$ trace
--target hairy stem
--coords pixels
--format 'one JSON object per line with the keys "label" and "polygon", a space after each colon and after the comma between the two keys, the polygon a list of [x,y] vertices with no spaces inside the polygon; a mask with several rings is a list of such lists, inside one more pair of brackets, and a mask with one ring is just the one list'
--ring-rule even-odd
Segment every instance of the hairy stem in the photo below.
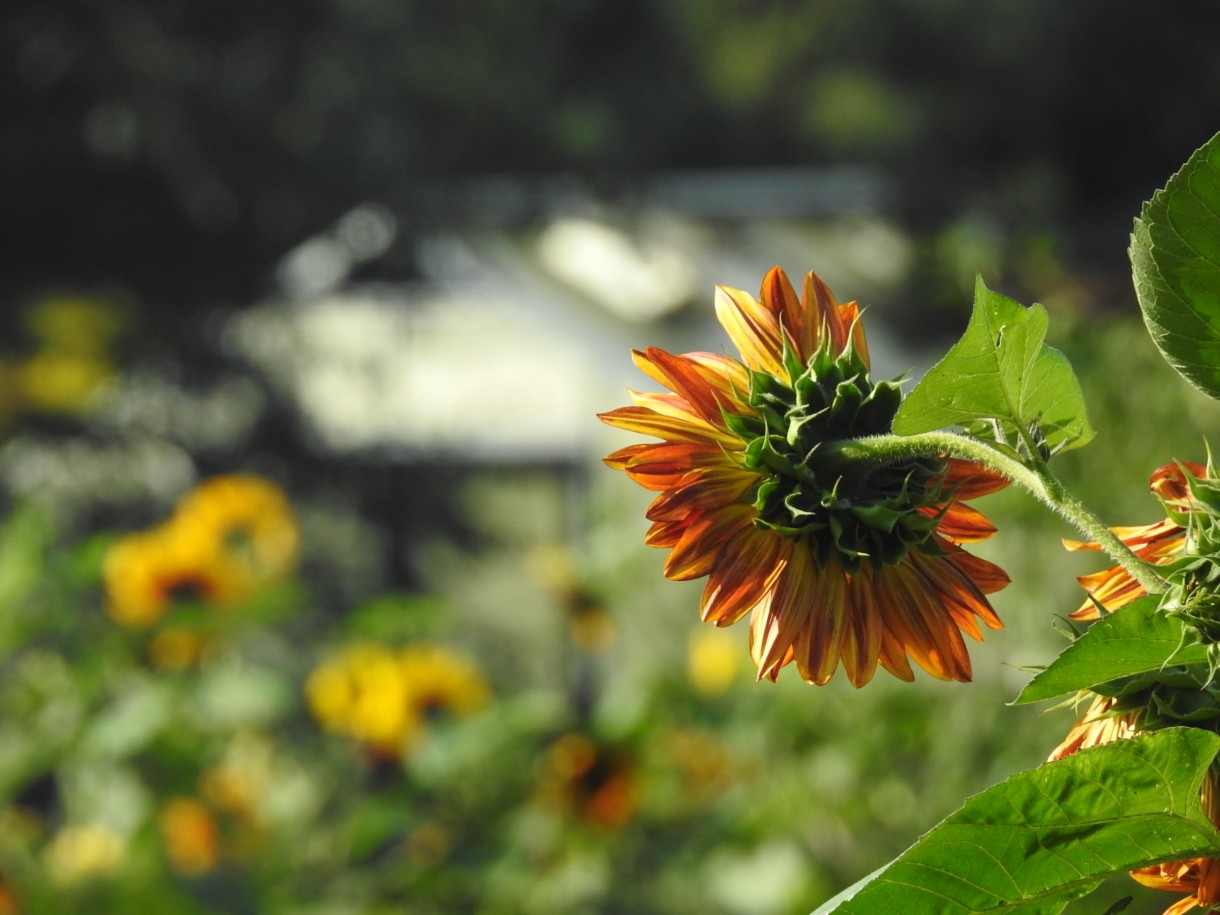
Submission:
{"label": "hairy stem", "polygon": [[1000,474],[1023,488],[1071,523],[1088,538],[1095,541],[1134,577],[1149,594],[1163,593],[1168,585],[1152,565],[1139,558],[1090,510],[1070,493],[1036,456],[1028,464],[978,439],[955,433],[937,431],[908,436],[881,435],[827,444],[828,448],[849,459],[887,462],[895,459],[946,455],[971,461]]}

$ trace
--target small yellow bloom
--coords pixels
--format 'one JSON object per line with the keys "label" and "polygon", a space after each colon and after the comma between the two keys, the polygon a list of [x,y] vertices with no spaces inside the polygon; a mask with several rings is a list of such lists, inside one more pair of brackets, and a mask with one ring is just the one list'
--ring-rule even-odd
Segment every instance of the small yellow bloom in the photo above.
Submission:
{"label": "small yellow bloom", "polygon": [[193,530],[167,525],[151,530],[132,534],[117,541],[108,551],[103,564],[103,580],[107,596],[107,610],[112,619],[123,626],[146,627],[157,622],[177,600],[192,599],[223,607],[235,603],[250,592],[249,577],[241,567],[224,561],[208,543],[201,543]]}
{"label": "small yellow bloom", "polygon": [[122,838],[109,827],[99,824],[79,824],[63,826],[44,850],[43,860],[49,874],[55,882],[66,885],[112,876],[120,870],[126,860],[126,846]]}
{"label": "small yellow bloom", "polygon": [[306,699],[314,715],[325,729],[350,737],[382,756],[395,756],[409,751],[431,718],[441,715],[468,716],[487,703],[489,691],[485,678],[470,661],[440,646],[417,645],[396,649],[376,644],[355,644],[316,667],[305,682]]}
{"label": "small yellow bloom", "polygon": [[181,500],[170,523],[193,531],[200,540],[224,555],[227,560],[246,568],[252,581],[260,584],[283,579],[295,569],[299,544],[299,533],[290,504],[282,490],[268,481],[250,474],[236,474],[211,478],[201,483]]}
{"label": "small yellow bloom", "polygon": [[688,680],[696,691],[707,696],[722,696],[735,682],[741,670],[741,656],[734,639],[722,630],[702,628],[691,634],[688,655]]}
{"label": "small yellow bloom", "polygon": [[284,494],[274,485],[250,474],[209,478],[183,497],[170,519],[163,525],[119,539],[108,552],[102,569],[110,616],[119,624],[143,628],[157,622],[177,600],[192,599],[220,608],[235,606],[261,588],[289,576],[295,567],[299,535],[291,508]]}
{"label": "small yellow bloom", "polygon": [[268,796],[272,790],[275,746],[265,735],[254,733],[243,733],[236,736],[227,747],[219,760],[203,772],[200,778],[200,792],[205,800],[243,825],[257,827],[263,823]]}
{"label": "small yellow bloom", "polygon": [[166,856],[172,868],[178,873],[185,876],[198,876],[214,869],[219,862],[220,852],[219,832],[215,818],[210,808],[198,800],[190,797],[177,797],[169,800],[162,807],[156,820],[163,840]]}
{"label": "small yellow bloom", "polygon": [[87,407],[92,397],[114,373],[114,367],[108,360],[89,354],[44,350],[36,353],[13,366],[20,404],[24,409],[47,413],[79,413]]}

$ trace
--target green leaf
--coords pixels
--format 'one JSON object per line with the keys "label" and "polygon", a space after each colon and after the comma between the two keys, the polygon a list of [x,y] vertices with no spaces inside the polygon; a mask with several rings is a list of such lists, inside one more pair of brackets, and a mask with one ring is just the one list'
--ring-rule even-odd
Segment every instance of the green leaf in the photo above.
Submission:
{"label": "green leaf", "polygon": [[1051,664],[1028,683],[1015,701],[1019,704],[1035,702],[1071,693],[1124,677],[1158,671],[1169,665],[1204,664],[1208,661],[1207,647],[1199,642],[1197,633],[1178,616],[1158,612],[1159,597],[1145,595],[1092,624],[1084,634],[1065,649]]}
{"label": "green leaf", "polygon": [[1220,398],[1220,133],[1193,154],[1171,180],[1144,205],[1135,223],[1129,251],[1137,296],[1150,334],[1167,362],[1190,382],[1213,398]]}
{"label": "green leaf", "polygon": [[980,277],[976,284],[974,307],[966,332],[943,359],[929,371],[902,404],[892,426],[896,434],[911,435],[952,426],[966,426],[982,420],[999,420],[1006,434],[1018,440],[1030,436],[1054,452],[1084,445],[1094,434],[1087,421],[1083,396],[1076,376],[1063,353],[1043,344],[1049,316],[1040,304],[1027,308],[987,288]]}
{"label": "green leaf", "polygon": [[1220,836],[1200,810],[1200,788],[1205,774],[1220,745],[1220,737],[1196,728],[1172,728],[1082,751],[1070,757],[1016,775],[975,796],[867,882],[827,902],[812,915],[869,915],[880,912],[900,912],[906,915],[966,915],[971,912],[1013,915],[1050,915],[1093,889],[1104,877],[1159,862],[1220,854]]}

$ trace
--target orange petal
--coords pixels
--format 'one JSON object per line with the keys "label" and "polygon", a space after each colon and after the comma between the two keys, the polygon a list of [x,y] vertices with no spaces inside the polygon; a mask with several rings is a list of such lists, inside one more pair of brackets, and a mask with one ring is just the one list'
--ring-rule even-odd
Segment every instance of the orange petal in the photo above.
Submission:
{"label": "orange petal", "polygon": [[782,568],[781,556],[786,550],[784,539],[775,533],[760,529],[745,531],[725,548],[723,560],[710,575],[700,605],[701,618],[722,627],[733,624],[752,609],[773,586],[776,578]]}
{"label": "orange petal", "polygon": [[626,430],[654,436],[672,442],[699,444],[718,443],[731,450],[741,450],[743,444],[734,436],[723,432],[692,416],[681,418],[663,414],[646,406],[620,407],[597,416],[600,420],[610,425]]}
{"label": "orange petal", "polygon": [[730,465],[726,467],[712,467],[688,472],[680,481],[653,501],[645,516],[649,520],[676,520],[696,510],[713,510],[735,503],[759,481],[759,474]]}
{"label": "orange petal", "polygon": [[737,403],[733,389],[723,376],[708,370],[707,366],[684,356],[675,356],[655,347],[648,347],[644,352],[633,351],[632,356],[637,366],[647,375],[667,387],[687,403],[694,414],[711,425],[719,427],[723,425],[723,407]]}
{"label": "orange petal", "polygon": [[1004,476],[970,461],[954,458],[948,458],[940,481],[945,490],[951,493],[954,501],[966,501],[1002,490],[1008,485],[1008,481]]}
{"label": "orange petal", "polygon": [[804,620],[793,647],[798,671],[807,682],[822,685],[829,681],[837,669],[844,653],[845,641],[849,628],[849,621],[854,609],[850,603],[846,577],[837,558],[832,557],[824,569],[817,570],[809,550],[796,551],[804,555],[808,569],[803,573],[805,580],[794,587],[793,599],[798,602]]}
{"label": "orange petal", "polygon": [[843,643],[842,658],[845,671],[852,686],[861,687],[870,681],[875,672],[881,650],[883,628],[874,594],[871,567],[866,564],[848,580],[849,592],[847,599],[852,610]]}
{"label": "orange petal", "polygon": [[753,369],[768,372],[777,376],[783,373],[781,334],[777,318],[745,292],[725,287],[717,287],[715,305],[718,319],[728,335],[741,354],[746,365]]}
{"label": "orange petal", "polygon": [[[940,514],[936,532],[956,543],[965,543],[980,542],[989,538],[996,532],[997,528],[985,515],[970,506],[960,503],[953,503]],[[935,506],[917,510],[928,517],[935,517],[939,510]]]}

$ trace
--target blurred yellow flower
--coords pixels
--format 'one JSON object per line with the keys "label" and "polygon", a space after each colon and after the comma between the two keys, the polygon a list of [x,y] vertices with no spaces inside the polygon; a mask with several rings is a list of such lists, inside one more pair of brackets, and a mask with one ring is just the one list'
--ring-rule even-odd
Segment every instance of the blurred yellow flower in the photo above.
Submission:
{"label": "blurred yellow flower", "polygon": [[[233,605],[251,596],[257,589],[289,576],[295,567],[299,536],[291,508],[282,491],[270,482],[251,475],[241,474],[209,478],[183,497],[170,519],[159,527],[129,535],[115,543],[108,552],[102,569],[110,616],[122,625],[142,627],[156,623],[176,600],[196,599],[221,608]],[[182,643],[165,648],[185,648]]]}
{"label": "blurred yellow flower", "polygon": [[235,474],[211,478],[201,483],[180,501],[170,524],[191,529],[202,544],[223,554],[225,558],[245,567],[253,583],[260,584],[283,579],[294,570],[299,546],[299,533],[290,504],[281,489],[263,478],[249,474]]}
{"label": "blurred yellow flower", "polygon": [[122,838],[109,827],[99,824],[78,824],[63,826],[43,851],[43,861],[49,875],[57,883],[69,885],[93,879],[111,876],[119,871],[126,859],[126,846]]}
{"label": "blurred yellow flower", "polygon": [[108,551],[103,564],[103,580],[107,596],[107,610],[112,619],[124,626],[146,627],[156,623],[177,600],[192,599],[223,606],[236,602],[251,591],[249,579],[240,566],[226,561],[208,544],[200,541],[193,530],[173,525],[165,525],[159,528],[130,535],[116,542]]}
{"label": "blurred yellow flower", "polygon": [[635,816],[639,805],[637,771],[628,756],[582,733],[570,732],[559,737],[550,747],[545,757],[542,788],[544,796],[571,816],[588,825],[604,829],[620,828]]}
{"label": "blurred yellow flower", "polygon": [[184,876],[197,876],[212,870],[218,865],[220,854],[220,843],[219,832],[215,818],[210,808],[199,800],[189,797],[175,797],[165,802],[158,813],[157,824],[163,840],[166,856],[173,870]]}
{"label": "blurred yellow flower", "polygon": [[714,697],[724,694],[736,680],[742,667],[741,656],[734,639],[725,630],[701,628],[692,633],[688,651],[688,679],[692,687],[701,694]]}
{"label": "blurred yellow flower", "polygon": [[218,761],[203,772],[200,778],[200,791],[205,800],[243,825],[259,827],[264,817],[264,809],[272,787],[274,746],[265,735],[247,732],[239,734],[231,741]]}
{"label": "blurred yellow flower", "polygon": [[48,413],[77,413],[86,408],[91,398],[114,373],[114,367],[109,360],[95,355],[53,350],[42,350],[12,366],[11,376],[16,388],[19,405],[22,409]]}
{"label": "blurred yellow flower", "polygon": [[5,370],[9,391],[7,398],[14,409],[50,413],[76,413],[86,408],[93,395],[115,372],[110,351],[120,323],[113,304],[102,300],[76,296],[50,296],[33,304],[25,313],[25,323],[37,346],[32,353],[7,364]]}
{"label": "blurred yellow flower", "polygon": [[415,645],[396,649],[383,645],[369,643],[353,645],[316,667],[305,683],[306,698],[314,715],[326,730],[348,736],[382,756],[396,756],[410,751],[431,718],[444,715],[466,716],[486,704],[490,692],[485,678],[471,661],[447,649],[431,645]]}

